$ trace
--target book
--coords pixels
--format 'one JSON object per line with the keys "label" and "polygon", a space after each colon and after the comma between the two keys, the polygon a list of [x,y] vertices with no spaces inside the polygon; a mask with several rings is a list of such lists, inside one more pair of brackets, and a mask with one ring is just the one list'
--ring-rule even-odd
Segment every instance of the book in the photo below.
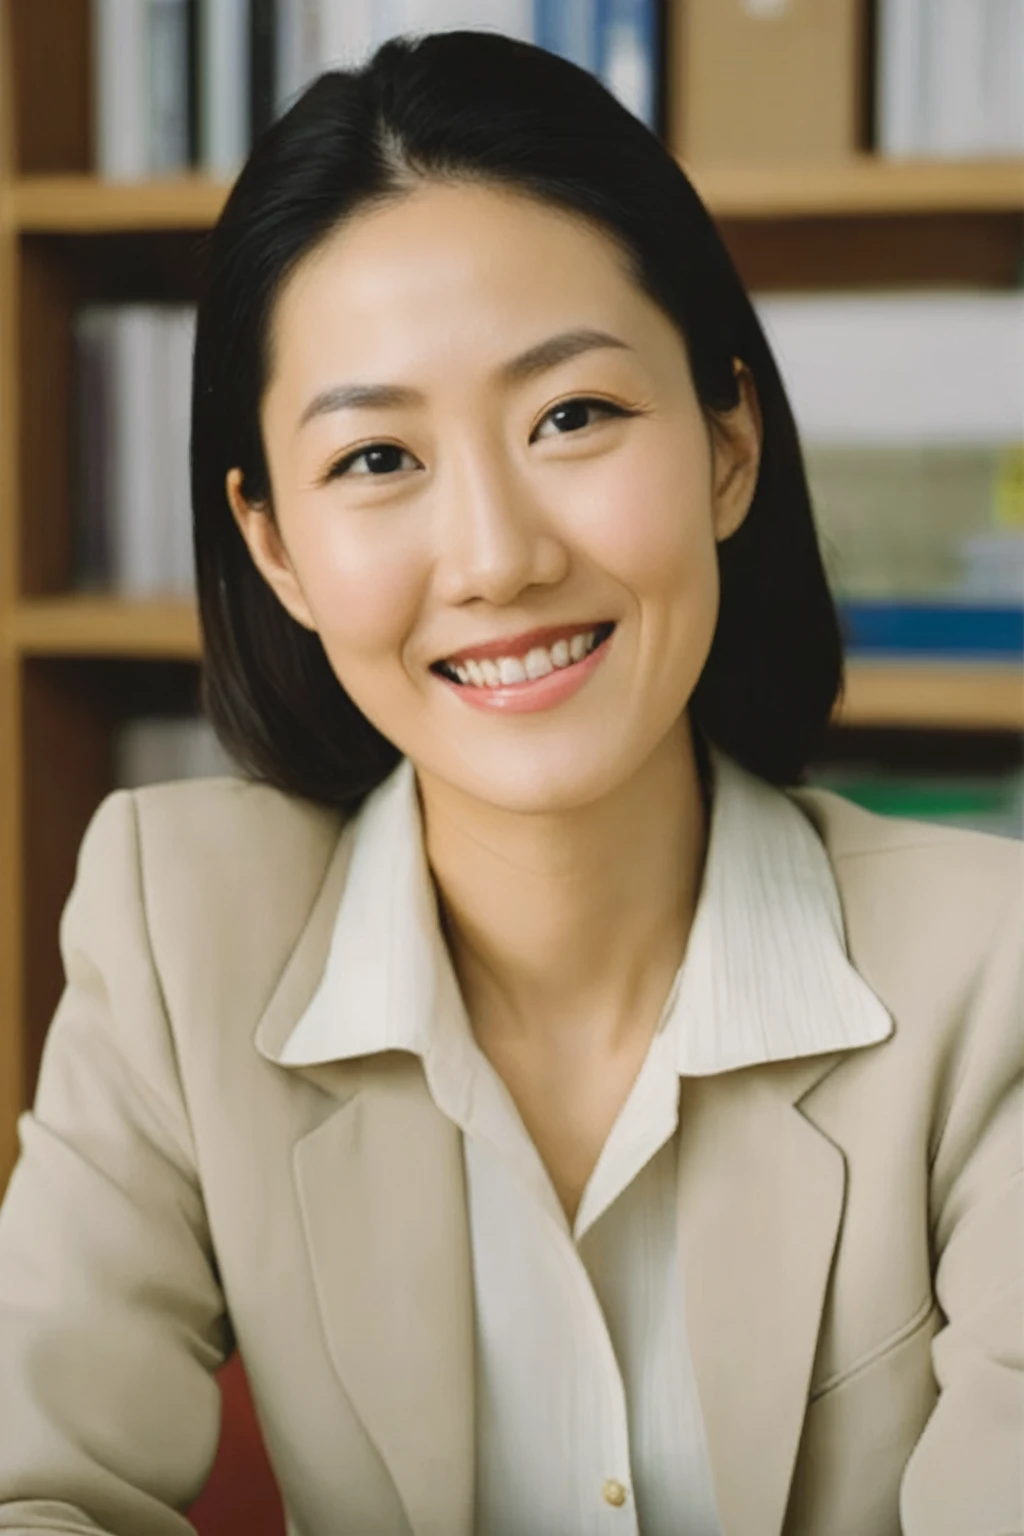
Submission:
{"label": "book", "polygon": [[836,595],[857,598],[931,597],[957,592],[980,603],[1013,603],[1024,599],[1024,514],[1014,493],[1024,467],[1024,445],[824,445],[804,444],[804,457],[826,570]]}
{"label": "book", "polygon": [[657,108],[656,93],[657,64],[656,53],[656,20],[653,0],[598,0],[598,54],[597,73],[609,91],[649,128],[654,129]]}
{"label": "book", "polygon": [[92,40],[93,44],[95,161],[98,174],[112,181],[142,180],[148,173],[149,118],[147,100],[148,57],[147,52],[147,0],[94,0]]}
{"label": "book", "polygon": [[184,171],[194,162],[194,88],[192,65],[195,56],[192,0],[95,0],[92,30],[95,161],[98,174],[112,181],[132,181]]}
{"label": "book", "polygon": [[194,590],[189,459],[191,373],[195,310],[189,306],[133,304],[86,307],[75,318],[76,402],[75,544],[77,557],[76,586],[114,591],[126,597],[189,596]]}
{"label": "book", "polygon": [[1024,0],[878,0],[875,139],[879,153],[895,157],[938,157],[950,159],[1010,155],[1024,153]]}
{"label": "book", "polygon": [[875,65],[876,115],[875,134],[877,151],[889,157],[910,157],[920,153],[924,144],[924,105],[925,71],[922,9],[927,0],[877,0],[877,39]]}
{"label": "book", "polygon": [[534,6],[533,39],[537,46],[566,59],[592,74],[601,74],[601,18],[605,9],[601,0],[556,0],[537,0]]}
{"label": "book", "polygon": [[247,156],[250,147],[252,74],[250,58],[250,25],[249,0],[198,0],[197,34],[198,164],[210,175],[232,180]]}
{"label": "book", "polygon": [[112,417],[109,444],[111,453],[109,517],[110,521],[111,585],[114,591],[127,596],[151,596],[165,589],[165,568],[161,547],[161,498],[165,485],[158,450],[161,429],[160,403],[156,388],[161,368],[161,343],[158,313],[152,305],[132,304],[120,307],[111,324],[111,395]]}
{"label": "book", "polygon": [[75,386],[71,454],[72,484],[74,488],[73,545],[74,585],[80,590],[103,590],[108,586],[111,561],[108,510],[112,493],[110,470],[112,459],[111,341],[113,312],[109,309],[91,308],[77,312],[73,322],[73,345]]}
{"label": "book", "polygon": [[191,48],[190,32],[191,12],[189,0],[146,0],[146,54],[147,136],[146,169],[149,176],[179,173],[189,167],[192,161],[191,122],[192,117],[190,68]]}
{"label": "book", "polygon": [[1024,441],[1024,295],[1023,291],[955,291],[754,296],[755,306],[778,364],[803,438],[819,443],[1005,444]]}
{"label": "book", "polygon": [[158,442],[159,459],[164,480],[161,496],[164,525],[160,537],[161,561],[166,591],[178,595],[191,595],[195,587],[189,447],[191,420],[191,387],[196,315],[193,305],[171,306],[161,313],[159,320],[162,354],[159,374],[155,384],[159,397],[158,410],[162,428]]}
{"label": "book", "polygon": [[922,655],[998,660],[1024,660],[1024,600],[1014,606],[979,605],[970,601],[948,599],[944,602],[928,601],[847,600],[838,605],[847,648],[851,654]]}
{"label": "book", "polygon": [[857,0],[687,0],[676,7],[677,19],[671,30],[668,147],[690,166],[839,162],[848,159],[859,147],[863,49],[861,34],[865,7]]}

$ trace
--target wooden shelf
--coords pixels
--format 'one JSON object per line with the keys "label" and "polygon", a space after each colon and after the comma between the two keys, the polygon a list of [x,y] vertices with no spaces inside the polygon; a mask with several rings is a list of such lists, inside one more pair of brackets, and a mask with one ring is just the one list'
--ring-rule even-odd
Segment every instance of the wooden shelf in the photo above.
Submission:
{"label": "wooden shelf", "polygon": [[23,177],[13,182],[10,195],[11,219],[16,228],[25,232],[76,234],[205,229],[213,225],[221,211],[228,192],[227,184],[199,176],[180,177],[137,183],[110,183],[91,176],[47,176]]}
{"label": "wooden shelf", "polygon": [[[936,213],[1024,213],[1024,159],[965,162],[892,162],[864,156],[834,165],[765,167],[686,167],[712,212],[720,218],[755,221]],[[227,195],[228,185],[199,175],[133,184],[106,183],[94,177],[46,175],[19,178],[11,186],[9,215],[17,230],[42,233],[99,233],[208,228],[216,221]]]}
{"label": "wooden shelf", "polygon": [[[1024,731],[1024,672],[1018,665],[857,659],[848,665],[846,698],[837,718],[840,725]],[[198,661],[201,652],[198,618],[192,603],[176,600],[130,603],[111,598],[78,596],[26,601],[14,607],[10,622],[10,638],[16,652],[24,656],[109,657]]]}
{"label": "wooden shelf", "polygon": [[840,725],[983,730],[1024,731],[1024,671],[1017,663],[989,664],[878,659],[852,661],[847,668],[846,698],[837,719]]}
{"label": "wooden shelf", "polygon": [[1024,158],[981,161],[888,161],[867,155],[832,165],[775,167],[686,167],[691,178],[713,213],[718,217],[753,220],[945,213],[1010,213],[1024,211]]}
{"label": "wooden shelf", "polygon": [[172,599],[146,602],[128,602],[102,597],[78,596],[26,601],[15,606],[9,620],[10,639],[16,652],[24,656],[107,657],[187,660],[198,659],[200,652],[198,615],[192,602]]}

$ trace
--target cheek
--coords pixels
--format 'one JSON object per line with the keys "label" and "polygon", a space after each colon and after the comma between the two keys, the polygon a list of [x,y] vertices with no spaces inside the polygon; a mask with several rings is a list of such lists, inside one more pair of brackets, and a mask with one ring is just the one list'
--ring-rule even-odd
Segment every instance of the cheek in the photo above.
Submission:
{"label": "cheek", "polygon": [[348,663],[365,664],[396,657],[420,610],[425,577],[424,563],[407,539],[403,542],[337,526],[318,537],[302,539],[292,544],[292,558],[326,652],[340,674]]}
{"label": "cheek", "polygon": [[696,594],[706,589],[713,602],[717,585],[717,562],[708,458],[704,441],[677,441],[619,457],[611,472],[605,469],[592,486],[583,506],[578,509],[577,526],[587,529],[583,540],[593,559],[643,600]]}

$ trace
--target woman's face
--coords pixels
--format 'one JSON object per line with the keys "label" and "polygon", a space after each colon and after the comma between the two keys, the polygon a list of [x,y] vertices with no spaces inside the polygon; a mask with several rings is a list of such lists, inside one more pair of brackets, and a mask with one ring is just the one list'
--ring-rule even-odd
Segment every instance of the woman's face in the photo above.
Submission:
{"label": "woman's face", "polygon": [[[679,723],[709,651],[718,609],[716,542],[739,526],[753,494],[759,450],[756,405],[744,377],[743,404],[711,432],[697,401],[683,342],[672,323],[630,281],[614,244],[583,221],[513,192],[476,185],[425,185],[396,203],[357,215],[301,263],[275,306],[262,424],[277,523],[244,502],[238,471],[227,479],[232,508],[258,566],[294,619],[318,633],[335,674],[356,705],[425,777],[512,811],[558,810],[594,801],[627,781]],[[461,658],[483,645],[492,649],[469,670]],[[573,657],[607,633],[612,635],[578,663]]]}

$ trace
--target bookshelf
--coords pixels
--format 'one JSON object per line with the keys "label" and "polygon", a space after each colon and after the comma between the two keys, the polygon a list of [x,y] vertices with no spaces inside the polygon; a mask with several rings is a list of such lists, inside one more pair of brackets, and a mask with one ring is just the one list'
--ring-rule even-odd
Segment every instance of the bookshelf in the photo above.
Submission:
{"label": "bookshelf", "polygon": [[[72,593],[69,473],[71,318],[79,302],[114,298],[191,300],[197,284],[196,240],[217,219],[226,186],[197,175],[132,186],[105,185],[91,175],[88,0],[0,0],[0,1191],[16,1156],[16,1115],[31,1101],[42,1043],[61,986],[57,928],[84,826],[112,782],[111,741],[116,723],[141,706],[170,705],[196,697],[200,640],[195,612],[187,602],[132,603]],[[1024,252],[1024,161],[887,163],[863,153],[824,165],[686,167],[714,213],[746,282],[755,289],[956,285],[1006,287],[1020,282]],[[835,734],[933,732],[939,742],[1024,733],[1024,683],[1014,666],[853,663]]]}

